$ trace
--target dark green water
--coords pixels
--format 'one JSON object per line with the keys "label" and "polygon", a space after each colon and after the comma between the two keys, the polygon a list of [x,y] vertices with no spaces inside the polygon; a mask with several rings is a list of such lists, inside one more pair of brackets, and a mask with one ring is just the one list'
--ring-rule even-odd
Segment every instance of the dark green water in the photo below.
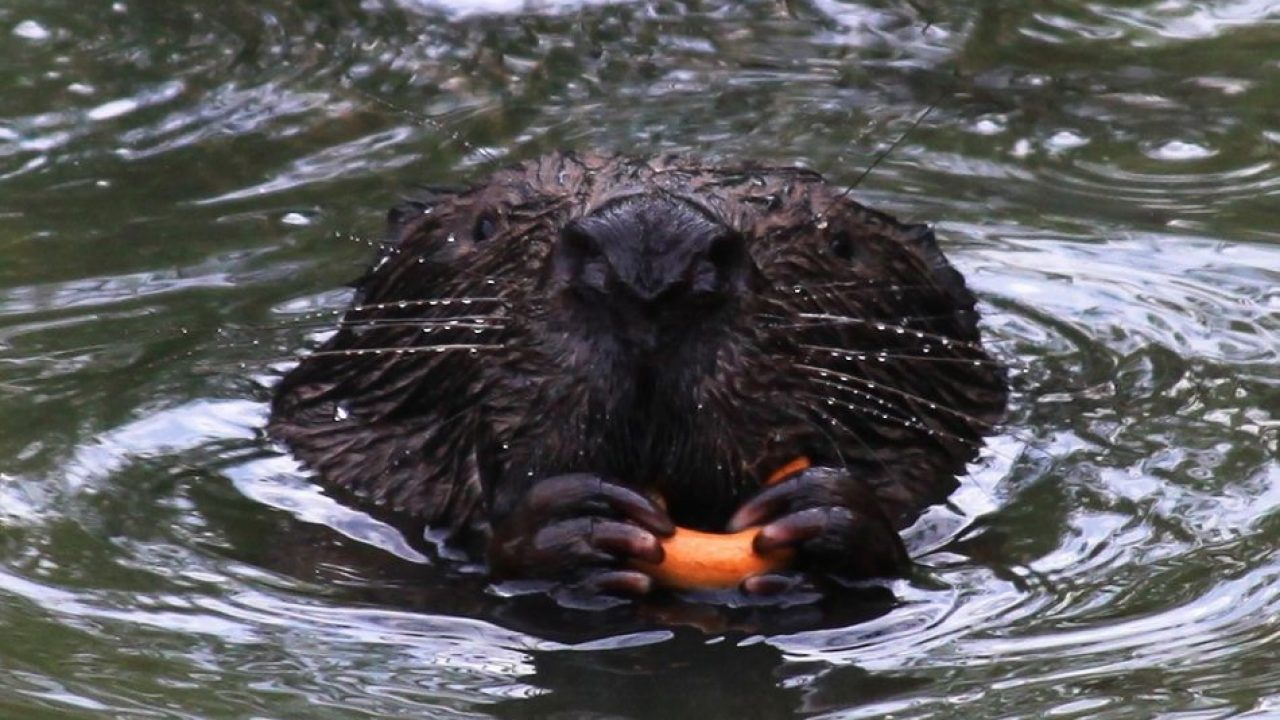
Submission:
{"label": "dark green water", "polygon": [[[475,2],[454,11],[424,0],[259,2],[8,0],[0,11],[0,718],[713,717],[1280,717],[1280,3],[1270,0],[1079,2],[546,3]],[[807,164],[847,183],[931,102],[928,119],[858,188],[858,197],[913,221],[936,221],[948,253],[981,293],[994,346],[1021,371],[1009,429],[973,469],[952,509],[938,509],[913,536],[922,578],[894,585],[899,604],[843,619],[799,616],[723,633],[626,617],[586,619],[495,597],[455,566],[430,566],[391,529],[327,499],[260,433],[271,383],[324,326],[303,323],[305,313],[341,307],[397,192],[413,184],[475,178],[494,162],[571,146]],[[387,103],[438,119],[423,123]]]}

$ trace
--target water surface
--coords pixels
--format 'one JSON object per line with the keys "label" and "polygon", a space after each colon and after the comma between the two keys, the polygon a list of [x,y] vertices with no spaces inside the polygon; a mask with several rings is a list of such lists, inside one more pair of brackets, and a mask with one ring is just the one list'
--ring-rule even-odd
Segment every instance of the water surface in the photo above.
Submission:
{"label": "water surface", "polygon": [[[1280,58],[1280,5],[1264,0],[994,3],[922,2],[476,2],[451,6],[423,0],[258,2],[12,0],[0,8],[0,590],[0,717],[299,717],[1280,717]],[[924,571],[891,587],[898,600],[733,619],[576,613],[494,595],[466,564],[442,564],[379,520],[329,501],[261,431],[272,382],[327,326],[310,315],[340,308],[380,234],[383,211],[414,183],[463,183],[495,165],[560,148],[689,152],[716,159],[804,164],[849,183],[931,104],[932,113],[856,190],[857,198],[910,220],[936,222],[946,250],[980,295],[993,348],[1019,370],[1009,423],[968,475],[952,507],[936,509],[910,536]]]}

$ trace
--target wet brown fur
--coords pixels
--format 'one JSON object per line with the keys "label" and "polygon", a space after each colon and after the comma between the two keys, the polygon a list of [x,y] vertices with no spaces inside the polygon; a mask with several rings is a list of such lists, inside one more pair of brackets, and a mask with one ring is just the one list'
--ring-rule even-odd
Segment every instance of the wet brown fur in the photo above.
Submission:
{"label": "wet brown fur", "polygon": [[[710,166],[679,158],[639,159],[565,152],[503,170],[468,190],[428,193],[390,213],[390,242],[382,261],[368,273],[338,332],[284,378],[274,400],[269,430],[318,474],[321,482],[430,523],[481,532],[540,478],[569,472],[590,471],[661,492],[676,523],[717,530],[770,472],[800,454],[821,465],[845,466],[870,483],[883,509],[899,529],[946,496],[1005,408],[1004,372],[981,347],[972,293],[942,255],[928,226],[906,224],[858,204],[813,172],[795,168]],[[548,289],[548,258],[564,224],[619,197],[661,193],[689,200],[744,236],[753,268],[751,290],[724,311],[690,319],[690,341],[669,349],[673,372],[658,388],[637,388],[625,355]]]}

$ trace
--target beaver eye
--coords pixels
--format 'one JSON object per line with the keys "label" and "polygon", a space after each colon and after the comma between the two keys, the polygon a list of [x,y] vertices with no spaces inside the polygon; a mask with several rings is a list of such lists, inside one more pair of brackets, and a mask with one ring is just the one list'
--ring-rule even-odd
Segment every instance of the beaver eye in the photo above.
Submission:
{"label": "beaver eye", "polygon": [[485,212],[480,214],[475,223],[472,234],[473,241],[478,242],[482,242],[492,237],[496,230],[497,224],[496,219],[492,213]]}
{"label": "beaver eye", "polygon": [[839,231],[830,238],[830,247],[832,251],[836,256],[846,260],[852,259],[854,252],[854,246],[852,238],[847,232]]}

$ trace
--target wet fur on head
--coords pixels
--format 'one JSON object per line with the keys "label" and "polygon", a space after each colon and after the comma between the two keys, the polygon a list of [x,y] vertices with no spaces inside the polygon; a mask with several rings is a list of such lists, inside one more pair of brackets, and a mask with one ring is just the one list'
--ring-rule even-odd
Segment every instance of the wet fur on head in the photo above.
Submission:
{"label": "wet fur on head", "polygon": [[[546,476],[587,470],[662,494],[676,523],[717,530],[770,472],[800,454],[821,465],[846,466],[868,479],[894,523],[905,526],[926,506],[944,499],[1005,406],[1004,372],[980,346],[973,296],[937,248],[932,231],[862,207],[812,172],[792,168],[707,166],[683,159],[556,154],[498,172],[470,190],[429,192],[391,211],[388,247],[366,276],[337,333],[285,377],[276,394],[270,427],[327,484],[434,524],[474,530],[510,508],[530,484]],[[600,247],[579,248],[575,233],[589,235]],[[603,279],[592,264],[602,257],[613,275]],[[647,238],[644,248],[626,247],[632,236]]]}

